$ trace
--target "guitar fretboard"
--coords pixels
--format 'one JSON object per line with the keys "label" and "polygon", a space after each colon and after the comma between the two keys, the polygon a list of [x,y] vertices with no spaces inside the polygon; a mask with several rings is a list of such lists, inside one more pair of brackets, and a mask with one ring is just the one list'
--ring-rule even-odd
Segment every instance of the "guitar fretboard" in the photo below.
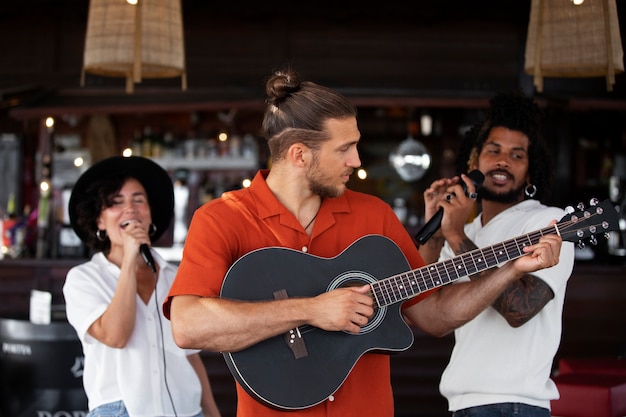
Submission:
{"label": "guitar fretboard", "polygon": [[473,250],[452,258],[386,278],[375,282],[371,284],[372,292],[379,308],[409,299],[425,291],[451,283],[463,277],[472,275],[496,266],[501,263],[518,258],[525,255],[523,248],[537,243],[541,237],[547,234],[558,234],[558,226],[541,229],[488,247]]}

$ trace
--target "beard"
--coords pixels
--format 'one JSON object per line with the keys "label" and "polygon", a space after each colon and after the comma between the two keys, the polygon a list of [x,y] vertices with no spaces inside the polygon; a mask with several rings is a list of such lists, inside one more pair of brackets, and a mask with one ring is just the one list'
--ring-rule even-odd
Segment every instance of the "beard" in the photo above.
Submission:
{"label": "beard", "polygon": [[322,198],[335,198],[341,196],[346,188],[339,188],[328,184],[331,180],[323,174],[323,170],[319,169],[319,160],[315,156],[308,171],[308,182],[310,191]]}
{"label": "beard", "polygon": [[495,193],[490,190],[486,188],[481,188],[479,191],[479,195],[482,200],[490,201],[500,203],[508,204],[512,203],[516,203],[523,200],[523,195],[525,184],[517,188],[504,193]]}
{"label": "beard", "polygon": [[338,197],[343,194],[343,191],[337,189],[337,188],[325,185],[322,183],[317,181],[313,178],[309,178],[309,188],[314,194],[319,195],[322,199],[327,198],[334,198]]}

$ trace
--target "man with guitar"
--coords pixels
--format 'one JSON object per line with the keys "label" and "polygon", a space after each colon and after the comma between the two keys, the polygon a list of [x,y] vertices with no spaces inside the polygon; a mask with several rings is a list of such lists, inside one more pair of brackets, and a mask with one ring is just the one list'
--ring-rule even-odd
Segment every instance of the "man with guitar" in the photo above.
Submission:
{"label": "man with guitar", "polygon": [[[454,417],[522,416],[529,417],[550,417],[550,400],[558,398],[558,391],[550,377],[553,361],[560,342],[562,313],[567,281],[573,269],[574,247],[571,241],[563,243],[558,264],[549,268],[531,271],[502,288],[490,307],[455,331],[455,344],[450,361],[442,376],[440,390],[447,399]],[[484,174],[484,182],[477,194],[463,193],[456,179],[437,180],[424,192],[427,218],[443,207],[441,226],[431,239],[420,246],[420,252],[427,263],[444,259],[532,231],[565,214],[564,210],[542,204],[550,188],[552,176],[552,162],[541,135],[541,113],[539,107],[530,99],[518,94],[499,94],[491,99],[490,112],[486,119],[468,132],[458,159],[460,172],[477,169]],[[481,213],[470,223],[465,224],[475,206],[477,196]],[[490,270],[469,276],[473,282],[481,281],[494,272]]]}
{"label": "man with guitar", "polygon": [[[361,165],[357,148],[360,138],[355,107],[340,93],[311,82],[301,81],[297,73],[289,69],[275,73],[266,81],[267,105],[262,127],[272,156],[271,169],[258,171],[249,188],[229,192],[197,209],[192,220],[177,275],[163,309],[171,321],[174,336],[178,346],[222,352],[237,384],[238,417],[289,416],[359,416],[392,417],[394,413],[388,352],[408,349],[413,335],[401,316],[433,335],[445,335],[471,319],[491,304],[510,283],[531,272],[557,264],[562,240],[557,234],[548,234],[522,250],[525,255],[491,273],[489,279],[442,287],[445,274],[426,270],[404,275],[409,268],[425,267],[413,240],[388,204],[374,196],[349,190],[346,185],[353,171]],[[399,328],[387,330],[390,322]]]}

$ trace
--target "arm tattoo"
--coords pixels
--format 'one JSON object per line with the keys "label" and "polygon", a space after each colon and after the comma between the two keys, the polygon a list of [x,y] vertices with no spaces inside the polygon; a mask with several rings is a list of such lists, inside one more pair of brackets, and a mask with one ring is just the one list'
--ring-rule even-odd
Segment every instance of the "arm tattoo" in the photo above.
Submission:
{"label": "arm tattoo", "polygon": [[[509,285],[498,297],[491,306],[502,315],[512,327],[519,327],[536,315],[554,296],[554,292],[544,281],[530,274],[526,274],[519,280]],[[458,255],[478,248],[471,240],[465,239],[454,252]],[[495,267],[474,275],[470,276],[471,280],[479,279],[484,275],[488,275]]]}
{"label": "arm tattoo", "polygon": [[459,248],[456,249],[455,252],[458,255],[468,252],[472,250],[478,249],[478,248],[470,239],[466,238],[460,243]]}
{"label": "arm tattoo", "polygon": [[445,238],[442,236],[432,236],[426,244],[430,247],[432,247],[440,250],[443,246],[445,242]]}
{"label": "arm tattoo", "polygon": [[507,321],[513,327],[519,327],[536,315],[554,296],[552,289],[542,280],[530,274],[526,274],[519,280],[511,284],[496,300],[492,305]]}

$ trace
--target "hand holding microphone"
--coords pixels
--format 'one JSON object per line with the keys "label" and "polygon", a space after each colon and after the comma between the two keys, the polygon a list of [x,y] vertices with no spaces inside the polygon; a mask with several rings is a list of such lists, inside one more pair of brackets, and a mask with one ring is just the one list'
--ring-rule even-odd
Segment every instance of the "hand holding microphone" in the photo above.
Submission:
{"label": "hand holding microphone", "polygon": [[[152,269],[155,274],[156,272],[156,264],[152,255],[150,251],[150,247],[147,243],[142,243],[139,248],[139,252],[146,264]],[[125,229],[133,222],[130,220],[123,223],[122,227]]]}
{"label": "hand holding microphone", "polygon": [[140,245],[139,250],[140,253],[147,265],[152,269],[155,274],[156,272],[156,265],[153,257],[150,251],[150,246],[144,243]]}
{"label": "hand holding microphone", "polygon": [[[443,216],[443,208],[440,207],[433,217],[419,230],[415,237],[415,238],[420,244],[424,244],[440,227]],[[476,194],[484,180],[484,175],[478,170],[473,170],[468,175],[475,187],[476,193],[471,194]],[[460,184],[465,194],[469,197],[477,197],[474,195],[469,195],[467,191],[467,186],[465,182],[461,180]],[[450,194],[446,197],[449,201],[451,197]]]}

